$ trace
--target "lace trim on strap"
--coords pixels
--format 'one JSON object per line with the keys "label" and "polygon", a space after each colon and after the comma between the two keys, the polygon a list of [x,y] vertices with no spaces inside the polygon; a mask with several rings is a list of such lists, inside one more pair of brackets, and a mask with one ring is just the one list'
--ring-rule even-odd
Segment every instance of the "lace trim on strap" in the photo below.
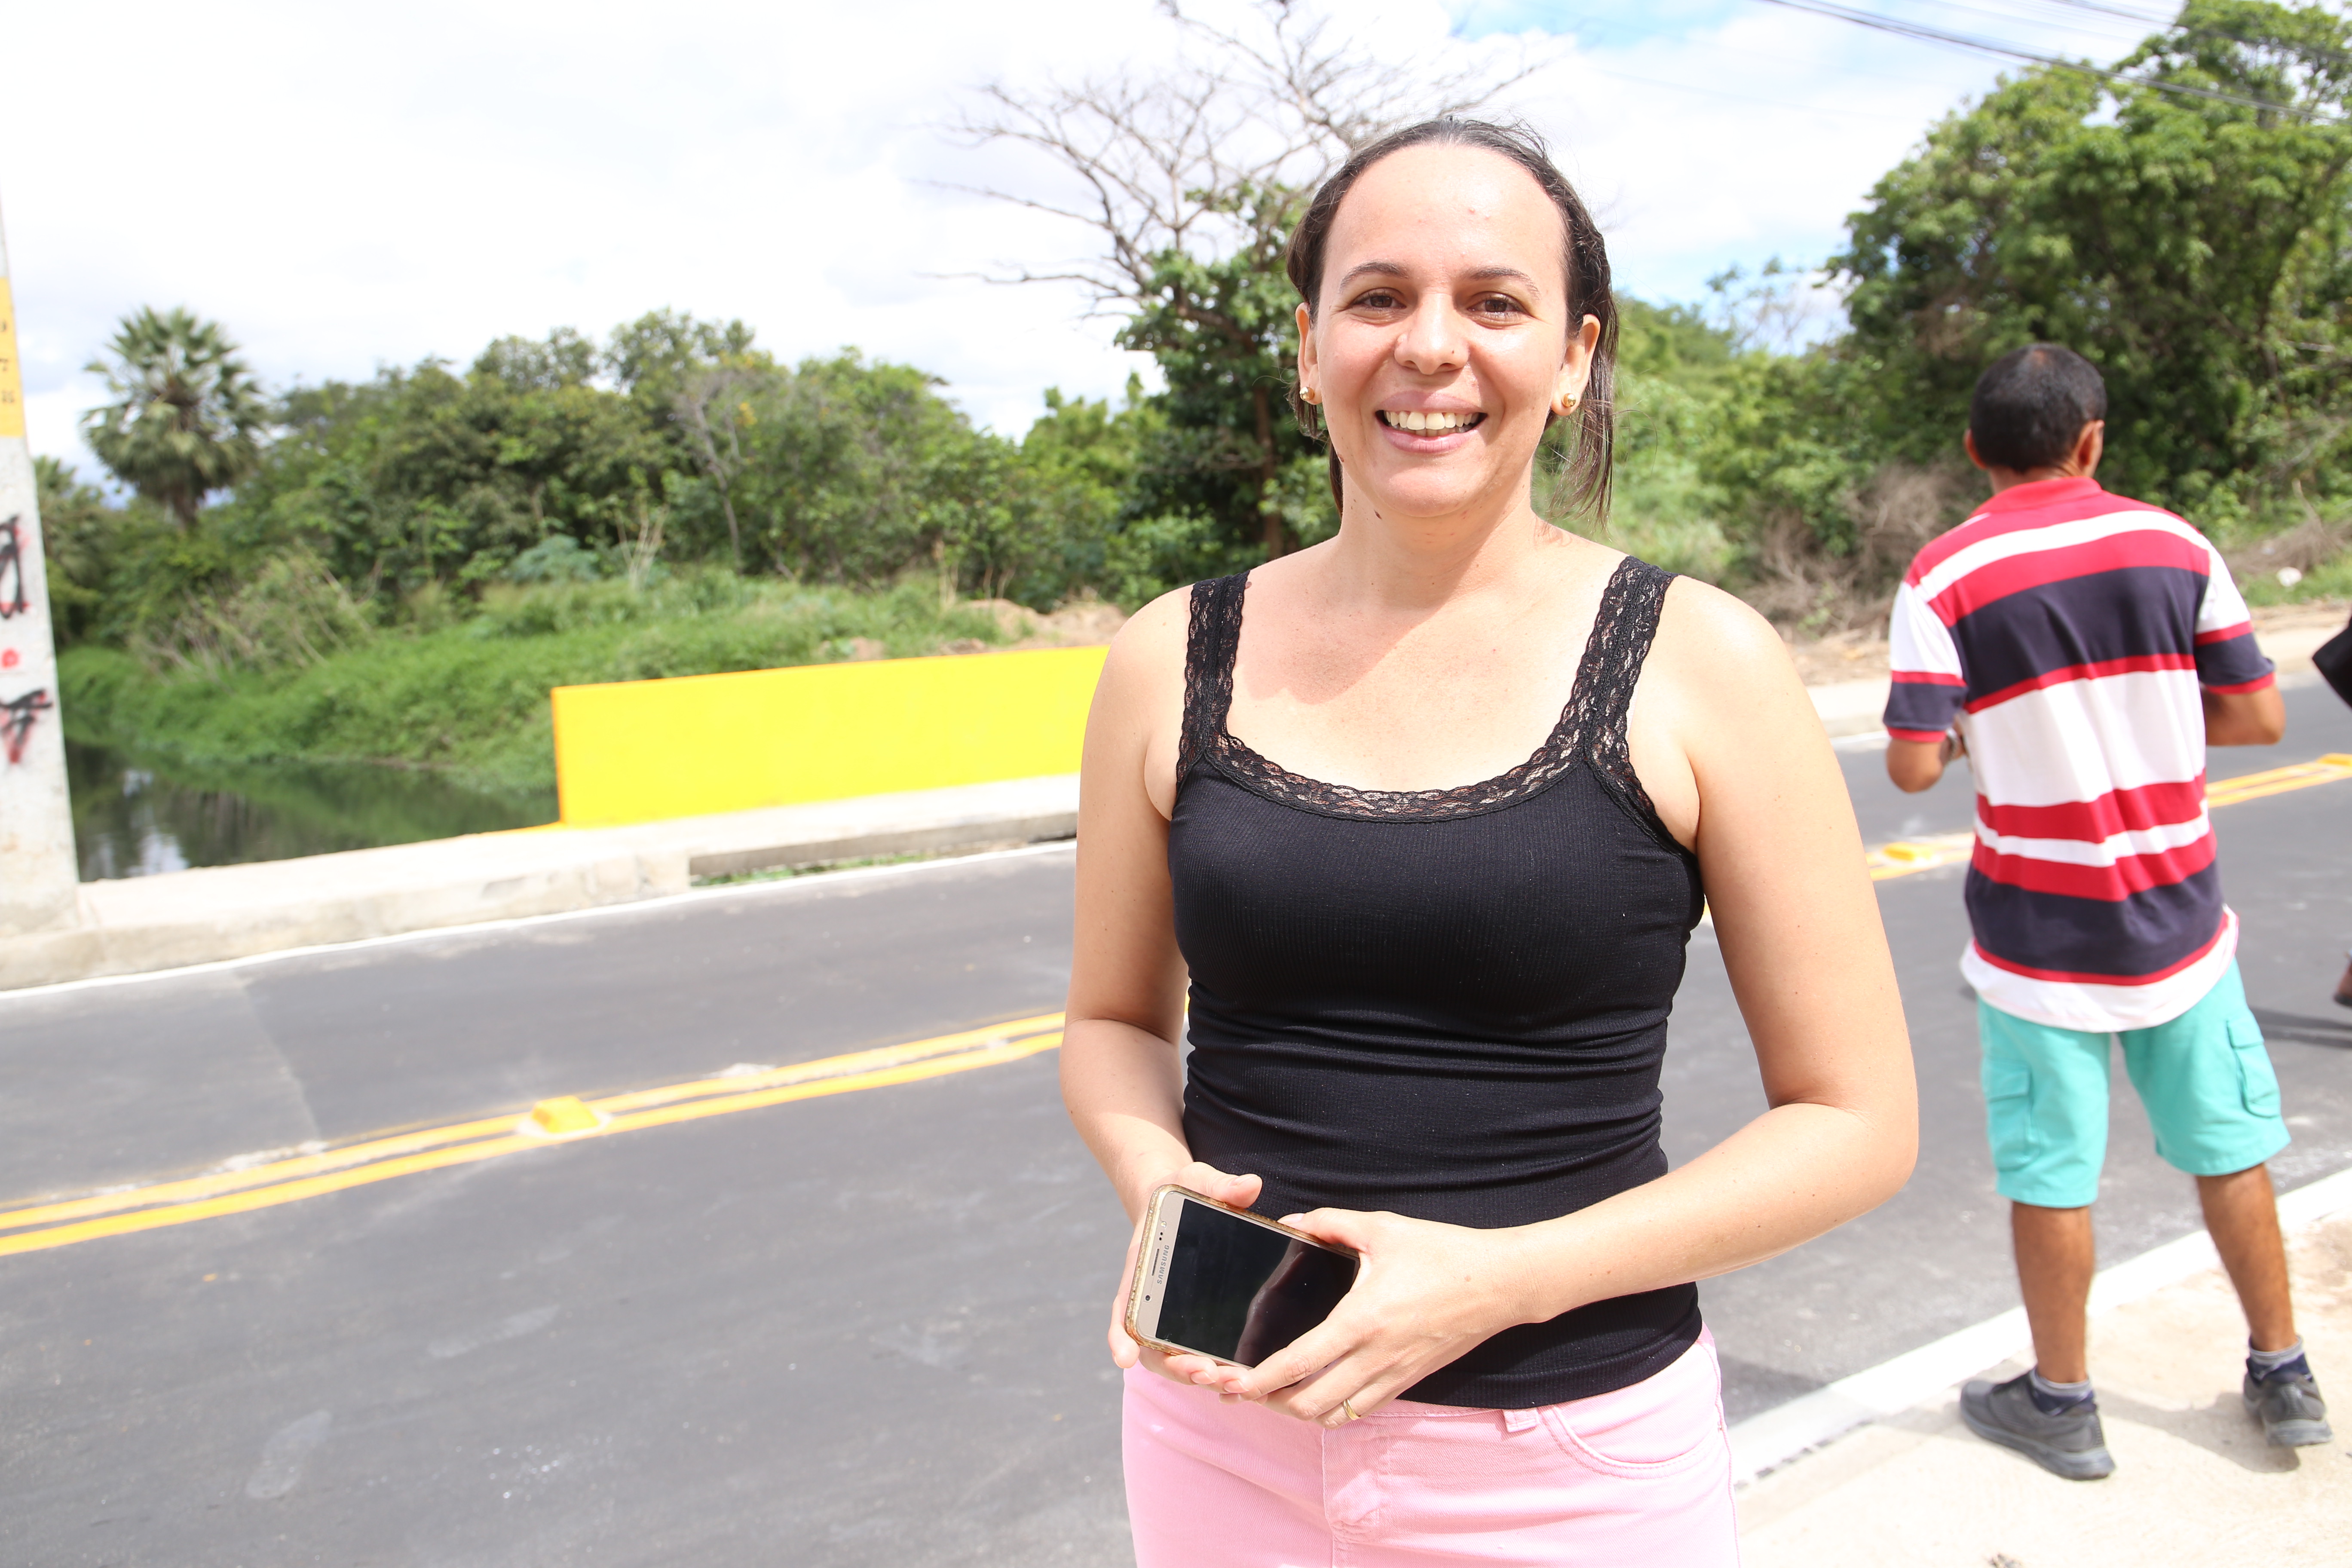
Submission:
{"label": "lace trim on strap", "polygon": [[1190,609],[1184,734],[1179,760],[1179,787],[1203,763],[1244,787],[1272,800],[1331,816],[1367,820],[1433,821],[1470,816],[1506,807],[1541,791],[1586,760],[1645,817],[1654,821],[1655,812],[1632,767],[1626,736],[1626,714],[1672,574],[1628,556],[1607,584],[1567,704],[1549,736],[1525,763],[1493,779],[1442,789],[1393,792],[1364,789],[1307,778],[1282,768],[1234,738],[1226,728],[1246,583],[1245,574],[1196,584]]}
{"label": "lace trim on strap", "polygon": [[1223,730],[1231,701],[1243,601],[1248,574],[1195,583],[1191,594],[1188,622],[1184,704],[1177,773],[1178,792]]}
{"label": "lace trim on strap", "polygon": [[[1580,693],[1590,677],[1602,689],[1601,708],[1588,750],[1596,771],[1625,797],[1643,822],[1679,852],[1688,853],[1672,840],[1639,778],[1630,757],[1628,716],[1633,693],[1656,631],[1664,595],[1675,574],[1628,556],[1613,575],[1576,683]],[[1612,618],[1610,600],[1614,600],[1620,613]],[[1604,640],[1603,626],[1609,626],[1611,636]]]}

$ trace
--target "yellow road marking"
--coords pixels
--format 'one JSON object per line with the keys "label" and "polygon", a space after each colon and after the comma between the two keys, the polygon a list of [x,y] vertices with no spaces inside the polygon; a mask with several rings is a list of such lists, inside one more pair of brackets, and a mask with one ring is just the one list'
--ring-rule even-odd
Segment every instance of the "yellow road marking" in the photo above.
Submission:
{"label": "yellow road marking", "polygon": [[1870,879],[1879,881],[1915,874],[1970,858],[1977,839],[1973,832],[1966,832],[1914,840],[1895,841],[1866,852]]}
{"label": "yellow road marking", "polygon": [[2208,784],[2206,801],[2209,808],[2288,792],[2352,777],[2352,753],[2328,753],[2314,761]]}
{"label": "yellow road marking", "polygon": [[1,1257],[264,1208],[398,1177],[543,1148],[788,1102],[885,1087],[1016,1060],[1059,1047],[1063,1015],[1055,1013],[929,1039],[744,1075],[708,1079],[585,1101],[602,1122],[593,1130],[558,1136],[523,1129],[531,1117],[511,1115],[368,1141],[332,1151],[184,1180],[0,1213]]}
{"label": "yellow road marking", "polygon": [[[2208,784],[2205,800],[2209,809],[2352,778],[2352,753],[2327,753],[2315,760]],[[1908,876],[1971,858],[1977,840],[1974,831],[1896,841],[1866,851],[1870,879],[1879,881]]]}

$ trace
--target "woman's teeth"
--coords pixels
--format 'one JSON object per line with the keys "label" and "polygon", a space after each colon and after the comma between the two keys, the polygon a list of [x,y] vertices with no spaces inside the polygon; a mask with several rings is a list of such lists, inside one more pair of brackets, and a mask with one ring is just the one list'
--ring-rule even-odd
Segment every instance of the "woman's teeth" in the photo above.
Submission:
{"label": "woman's teeth", "polygon": [[1445,434],[1473,426],[1484,417],[1482,413],[1468,413],[1409,411],[1381,411],[1381,418],[1391,427],[1415,433]]}

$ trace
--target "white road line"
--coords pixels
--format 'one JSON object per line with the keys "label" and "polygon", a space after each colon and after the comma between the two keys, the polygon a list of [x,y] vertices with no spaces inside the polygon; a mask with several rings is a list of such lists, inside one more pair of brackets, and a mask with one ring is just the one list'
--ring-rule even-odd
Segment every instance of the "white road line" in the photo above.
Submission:
{"label": "white road line", "polygon": [[[1735,1483],[1744,1485],[1866,1424],[1914,1408],[2014,1355],[2031,1342],[2021,1306],[1966,1328],[1730,1426]],[[2219,1263],[2210,1237],[2201,1229],[2096,1274],[2089,1305],[2093,1315],[2111,1311]],[[2277,1205],[2283,1228],[2292,1231],[2352,1209],[2352,1169],[2344,1170],[2280,1195]]]}
{"label": "white road line", "polygon": [[636,914],[725,899],[807,896],[844,890],[861,883],[1020,858],[1072,853],[1076,841],[1063,838],[1013,847],[891,865],[810,871],[796,877],[697,889],[686,892],[572,910],[429,928],[335,943],[312,944],[163,970],[94,977],[0,992],[0,1006],[15,1000],[200,975],[327,953],[342,953],[436,940],[458,939],[578,921]]}

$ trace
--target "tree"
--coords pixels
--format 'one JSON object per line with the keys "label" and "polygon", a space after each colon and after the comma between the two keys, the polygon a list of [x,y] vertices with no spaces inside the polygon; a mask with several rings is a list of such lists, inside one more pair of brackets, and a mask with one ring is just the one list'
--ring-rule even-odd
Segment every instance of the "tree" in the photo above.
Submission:
{"label": "tree", "polygon": [[646,404],[651,413],[667,413],[678,379],[700,368],[753,353],[754,330],[739,319],[723,322],[699,320],[688,314],[667,310],[653,311],[614,330],[600,360],[622,391]]}
{"label": "tree", "polygon": [[714,490],[727,527],[730,560],[739,572],[742,563],[741,530],[732,489],[749,457],[744,437],[754,417],[751,399],[776,385],[781,372],[768,353],[753,349],[754,331],[739,319],[721,323],[660,310],[614,330],[603,359],[616,381],[655,417],[673,424]]}
{"label": "tree", "polygon": [[1955,444],[1975,376],[1993,356],[2038,339],[2068,342],[2099,364],[2110,388],[2111,471],[2123,487],[2166,503],[2227,516],[2296,483],[2352,489],[2343,460],[2352,441],[2352,25],[2328,9],[2231,0],[2191,0],[2175,23],[2119,64],[2115,80],[2044,68],[2003,82],[1978,106],[1938,125],[1921,152],[1883,178],[1850,225],[1850,247],[1832,264],[1849,281],[1853,337],[1843,357],[1873,372],[1877,438],[1886,451],[1929,462]]}
{"label": "tree", "polygon": [[1060,267],[1007,268],[993,281],[1076,283],[1090,296],[1093,310],[1123,316],[1120,345],[1153,353],[1169,384],[1167,444],[1144,460],[1161,501],[1216,517],[1233,545],[1252,542],[1272,556],[1298,542],[1283,476],[1311,450],[1284,407],[1296,299],[1283,274],[1282,258],[1307,195],[1354,150],[1406,122],[1486,104],[1533,68],[1501,73],[1473,67],[1440,74],[1378,60],[1334,32],[1329,19],[1289,0],[1258,0],[1240,25],[1223,28],[1186,15],[1174,0],[1161,0],[1181,40],[1177,59],[1163,69],[1029,89],[1000,81],[987,86],[949,129],[970,146],[1006,143],[1037,152],[1062,176],[1054,194],[977,186],[978,193],[1065,219],[1088,229],[1093,255]]}
{"label": "tree", "polygon": [[964,416],[938,393],[939,380],[913,367],[867,361],[852,349],[827,359],[808,359],[734,410],[744,457],[730,490],[747,521],[748,543],[780,574],[805,580],[868,584],[883,581],[919,560],[935,562],[939,523],[929,506],[931,483],[976,437]]}
{"label": "tree", "polygon": [[72,468],[47,455],[34,458],[50,606],[58,643],[71,643],[89,636],[106,605],[110,558],[123,520],[98,488],[80,481]]}
{"label": "tree", "polygon": [[162,314],[146,306],[125,319],[109,346],[110,356],[93,361],[85,368],[104,376],[115,401],[85,413],[81,425],[87,444],[118,479],[168,511],[184,531],[193,530],[205,496],[235,484],[257,468],[267,409],[262,394],[219,323],[200,321],[184,308]]}
{"label": "tree", "polygon": [[751,457],[745,438],[755,421],[752,399],[774,387],[779,370],[765,354],[737,353],[715,363],[687,369],[677,377],[671,395],[671,416],[686,434],[704,472],[715,490],[727,527],[730,563],[740,572],[742,563],[741,529],[734,503],[733,489]]}
{"label": "tree", "polygon": [[436,580],[471,584],[503,575],[520,556],[553,534],[565,534],[591,552],[625,550],[642,531],[646,510],[686,459],[635,401],[591,382],[597,364],[593,346],[575,333],[559,331],[541,341],[504,338],[486,348],[463,377],[436,361],[381,372],[368,382],[293,388],[275,410],[280,434],[259,468],[221,510],[220,525],[256,537],[308,542],[345,579],[414,590]]}

